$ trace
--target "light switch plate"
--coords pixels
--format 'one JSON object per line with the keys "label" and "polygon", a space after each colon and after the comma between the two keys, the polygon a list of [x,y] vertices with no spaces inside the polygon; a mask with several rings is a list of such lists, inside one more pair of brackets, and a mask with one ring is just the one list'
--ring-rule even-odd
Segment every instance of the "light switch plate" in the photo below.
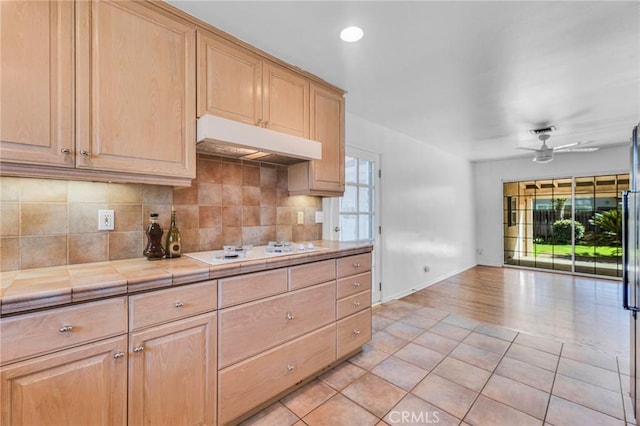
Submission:
{"label": "light switch plate", "polygon": [[114,214],[114,210],[99,210],[98,215],[98,230],[114,230],[115,223]]}
{"label": "light switch plate", "polygon": [[324,219],[323,211],[316,211],[315,214],[315,222],[316,224],[320,224],[323,223]]}
{"label": "light switch plate", "polygon": [[304,212],[302,211],[298,211],[297,214],[297,224],[300,225],[304,224]]}

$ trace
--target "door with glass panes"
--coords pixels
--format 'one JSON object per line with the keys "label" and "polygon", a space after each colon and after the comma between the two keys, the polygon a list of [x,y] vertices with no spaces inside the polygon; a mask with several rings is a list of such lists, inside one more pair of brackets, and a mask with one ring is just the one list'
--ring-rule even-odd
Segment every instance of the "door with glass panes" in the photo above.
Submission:
{"label": "door with glass panes", "polygon": [[347,147],[345,159],[345,191],[343,197],[337,198],[324,198],[323,203],[323,209],[325,213],[325,223],[323,227],[323,238],[348,242],[356,242],[374,245],[372,271],[372,303],[381,301],[380,268],[379,196],[378,184],[380,159],[378,154]]}

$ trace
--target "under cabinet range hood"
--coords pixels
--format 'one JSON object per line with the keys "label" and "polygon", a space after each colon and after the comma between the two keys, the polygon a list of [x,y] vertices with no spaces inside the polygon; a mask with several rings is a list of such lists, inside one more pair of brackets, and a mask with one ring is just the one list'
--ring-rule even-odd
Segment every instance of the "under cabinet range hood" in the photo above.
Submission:
{"label": "under cabinet range hood", "polygon": [[289,165],[305,161],[321,159],[321,143],[316,141],[286,134],[264,128],[235,121],[212,115],[205,115],[197,119],[197,152],[227,157],[271,163],[282,165]]}

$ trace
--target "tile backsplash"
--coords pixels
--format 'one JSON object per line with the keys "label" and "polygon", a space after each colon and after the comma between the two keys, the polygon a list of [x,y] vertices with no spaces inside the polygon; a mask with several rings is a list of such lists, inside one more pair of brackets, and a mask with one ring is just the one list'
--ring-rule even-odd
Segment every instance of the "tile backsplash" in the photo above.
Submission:
{"label": "tile backsplash", "polygon": [[[303,196],[289,197],[287,191],[287,169],[284,167],[198,155],[197,176],[191,187],[183,188],[142,184],[122,184],[8,177],[0,177],[0,271],[6,271],[141,257],[146,239],[144,232],[150,212],[158,212],[163,229],[168,229],[171,207],[175,205],[178,225],[183,239],[183,252],[220,249],[225,244],[265,244],[270,240],[288,240],[301,241],[319,239],[322,235],[322,225],[313,223],[315,212],[321,209],[321,198]],[[101,208],[115,211],[115,229],[111,231],[97,231],[98,212]],[[304,212],[306,225],[297,225],[295,219],[300,211]]]}

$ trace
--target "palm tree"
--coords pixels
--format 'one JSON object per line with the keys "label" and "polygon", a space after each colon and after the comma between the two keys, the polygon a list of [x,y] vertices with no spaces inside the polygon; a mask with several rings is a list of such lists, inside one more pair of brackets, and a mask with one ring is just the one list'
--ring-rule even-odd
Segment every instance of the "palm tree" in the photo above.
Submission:
{"label": "palm tree", "polygon": [[622,241],[622,213],[620,209],[613,209],[606,211],[596,213],[592,219],[588,219],[590,224],[596,226],[596,232],[591,233],[587,238],[590,242],[596,243],[599,245],[607,245],[620,246]]}

